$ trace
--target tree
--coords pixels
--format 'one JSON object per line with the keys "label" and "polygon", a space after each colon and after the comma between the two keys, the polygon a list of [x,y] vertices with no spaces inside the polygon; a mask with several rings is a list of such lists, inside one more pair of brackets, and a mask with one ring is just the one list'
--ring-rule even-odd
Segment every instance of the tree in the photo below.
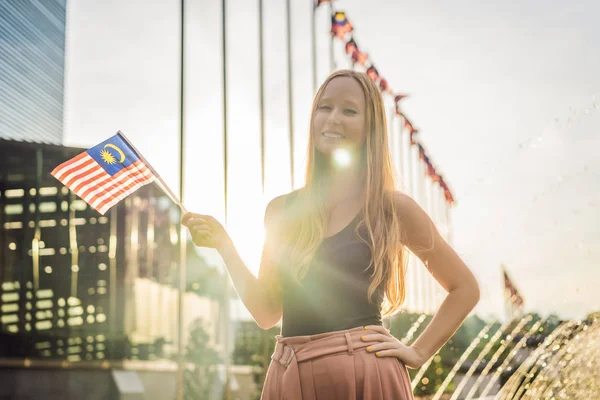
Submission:
{"label": "tree", "polygon": [[216,365],[222,362],[220,357],[218,351],[211,347],[209,343],[210,336],[205,328],[204,322],[201,318],[197,318],[192,324],[190,331],[190,335],[186,349],[186,361],[193,366],[185,369],[186,373],[184,381],[184,396],[186,400],[210,399],[217,377]]}

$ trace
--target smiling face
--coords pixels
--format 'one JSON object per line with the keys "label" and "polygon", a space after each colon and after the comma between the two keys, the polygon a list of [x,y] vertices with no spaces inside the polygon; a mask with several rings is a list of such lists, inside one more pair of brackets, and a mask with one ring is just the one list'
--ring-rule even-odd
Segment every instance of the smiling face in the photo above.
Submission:
{"label": "smiling face", "polygon": [[312,139],[316,150],[327,156],[332,156],[336,150],[345,150],[355,155],[364,145],[366,137],[366,126],[365,95],[361,86],[353,77],[339,76],[334,78],[328,83],[316,105],[312,120]]}

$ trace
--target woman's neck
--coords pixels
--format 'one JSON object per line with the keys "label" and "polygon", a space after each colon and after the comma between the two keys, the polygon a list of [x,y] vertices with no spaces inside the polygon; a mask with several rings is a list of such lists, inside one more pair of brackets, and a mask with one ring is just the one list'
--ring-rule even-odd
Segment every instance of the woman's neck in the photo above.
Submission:
{"label": "woman's neck", "polygon": [[324,192],[324,201],[329,207],[333,207],[341,202],[346,201],[355,200],[364,196],[365,186],[366,172],[355,163],[344,167],[337,167],[331,166],[325,179]]}

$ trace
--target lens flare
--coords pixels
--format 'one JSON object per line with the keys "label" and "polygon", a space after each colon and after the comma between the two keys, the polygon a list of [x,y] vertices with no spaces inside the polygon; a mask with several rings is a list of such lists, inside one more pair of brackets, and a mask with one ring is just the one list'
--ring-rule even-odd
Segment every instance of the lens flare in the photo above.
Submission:
{"label": "lens flare", "polygon": [[350,152],[344,149],[336,149],[333,154],[333,158],[335,166],[342,168],[344,168],[350,165],[351,161],[351,157]]}

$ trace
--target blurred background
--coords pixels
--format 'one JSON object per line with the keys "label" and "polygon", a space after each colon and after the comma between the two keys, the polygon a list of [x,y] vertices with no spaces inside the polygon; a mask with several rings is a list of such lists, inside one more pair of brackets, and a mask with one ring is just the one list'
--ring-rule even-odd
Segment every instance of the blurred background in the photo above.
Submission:
{"label": "blurred background", "polygon": [[[213,215],[227,228],[248,267],[257,275],[263,238],[264,207],[274,197],[303,185],[311,102],[318,85],[335,69],[349,68],[367,72],[379,85],[386,101],[390,143],[399,186],[418,201],[474,273],[481,286],[481,301],[453,338],[422,369],[410,371],[415,396],[425,399],[600,398],[599,268],[600,244],[600,158],[595,154],[600,144],[600,31],[597,21],[600,5],[592,1],[550,3],[539,1],[424,3],[384,0],[294,1],[108,0],[0,0],[0,398],[117,398],[258,399],[279,326],[263,332],[239,300],[217,252],[196,248],[179,228],[180,210],[159,184],[146,185],[101,216],[49,174],[53,168],[122,130],[190,211]],[[395,336],[408,344],[421,333],[446,294],[417,259],[410,259],[404,312],[385,322]]]}

